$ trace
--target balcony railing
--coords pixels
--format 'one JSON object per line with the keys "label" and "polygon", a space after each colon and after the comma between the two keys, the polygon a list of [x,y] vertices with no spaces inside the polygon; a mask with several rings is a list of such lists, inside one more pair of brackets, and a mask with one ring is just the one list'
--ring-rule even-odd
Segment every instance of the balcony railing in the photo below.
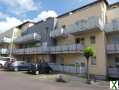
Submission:
{"label": "balcony railing", "polygon": [[58,53],[56,54],[61,53],[82,53],[84,48],[83,45],[79,44],[73,44],[71,45],[63,45],[57,46],[53,47],[55,46],[51,47],[50,46],[50,50],[52,54],[54,54]]}
{"label": "balcony railing", "polygon": [[83,52],[83,48],[85,48],[80,44],[75,44],[71,45],[63,45],[57,46],[43,47],[44,46],[31,48],[17,49],[13,49],[13,54],[56,54],[60,53],[58,54],[63,53],[82,53]]}
{"label": "balcony railing", "polygon": [[34,33],[30,34],[28,34],[17,38],[17,39],[14,40],[14,43],[19,44],[32,42],[36,41],[40,41],[41,39],[41,38],[40,34]]}
{"label": "balcony railing", "polygon": [[119,31],[119,20],[113,20],[113,22],[106,24],[104,29],[106,32],[110,32]]}
{"label": "balcony railing", "polygon": [[0,39],[0,44],[5,43],[10,43],[11,42],[11,38],[5,37],[4,37]]}
{"label": "balcony railing", "polygon": [[106,49],[108,54],[117,53],[119,53],[119,44],[107,44],[107,45]]}
{"label": "balcony railing", "polygon": [[111,77],[115,78],[119,78],[119,67],[108,67],[108,76]]}
{"label": "balcony railing", "polygon": [[0,50],[0,54],[9,54],[9,50],[5,48],[1,48]]}
{"label": "balcony railing", "polygon": [[80,20],[71,25],[66,27],[65,29],[61,28],[59,28],[50,32],[50,36],[53,37],[58,37],[63,36],[69,34],[74,34],[79,32],[86,31],[94,29],[98,28],[96,29],[102,30],[104,26],[103,21],[98,17],[90,17],[86,20]]}

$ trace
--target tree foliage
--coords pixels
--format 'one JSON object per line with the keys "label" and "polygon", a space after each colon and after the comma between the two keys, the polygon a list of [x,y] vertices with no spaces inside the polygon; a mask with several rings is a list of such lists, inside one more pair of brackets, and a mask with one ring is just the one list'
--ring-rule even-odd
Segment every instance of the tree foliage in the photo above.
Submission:
{"label": "tree foliage", "polygon": [[92,48],[90,47],[88,47],[84,49],[84,55],[87,59],[95,54],[94,53],[94,52]]}

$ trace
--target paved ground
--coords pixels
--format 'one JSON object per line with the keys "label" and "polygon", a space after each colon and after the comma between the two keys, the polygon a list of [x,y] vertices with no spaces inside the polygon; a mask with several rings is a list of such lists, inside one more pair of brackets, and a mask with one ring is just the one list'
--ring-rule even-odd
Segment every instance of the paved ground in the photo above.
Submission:
{"label": "paved ground", "polygon": [[67,83],[61,83],[55,82],[55,81],[51,76],[53,75],[49,75],[48,78],[44,77],[44,75],[36,75],[38,76],[26,74],[22,72],[14,72],[0,71],[0,90],[109,90],[109,87],[108,86],[98,85],[97,84],[89,85],[86,84],[77,79],[76,81],[74,78],[74,80],[69,79]]}

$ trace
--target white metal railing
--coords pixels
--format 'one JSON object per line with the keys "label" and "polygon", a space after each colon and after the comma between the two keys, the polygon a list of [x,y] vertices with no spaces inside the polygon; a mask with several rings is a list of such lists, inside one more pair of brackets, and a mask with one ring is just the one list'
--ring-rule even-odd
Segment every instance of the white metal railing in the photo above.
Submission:
{"label": "white metal railing", "polygon": [[15,42],[14,43],[20,44],[21,43],[26,43],[36,41],[40,41],[41,39],[41,35],[37,33],[33,33],[29,34],[19,37],[13,41]]}
{"label": "white metal railing", "polygon": [[119,31],[119,20],[114,20],[110,23],[106,24],[104,30],[107,32]]}
{"label": "white metal railing", "polygon": [[82,52],[84,48],[83,45],[79,44],[73,44],[69,45],[64,45],[54,46],[50,48],[51,53],[77,53],[77,52],[81,53]]}
{"label": "white metal railing", "polygon": [[119,53],[119,44],[107,44],[106,51],[107,49],[107,53]]}
{"label": "white metal railing", "polygon": [[110,77],[114,77],[119,78],[119,67],[108,67],[108,74]]}
{"label": "white metal railing", "polygon": [[10,43],[11,42],[11,38],[5,37],[4,37],[0,39],[0,43]]}
{"label": "white metal railing", "polygon": [[68,64],[70,65],[60,64],[52,63],[48,63],[51,68],[55,71],[61,72],[74,73],[79,73],[77,74],[85,75],[86,71],[86,68],[82,66],[73,65],[75,66]]}
{"label": "white metal railing", "polygon": [[13,53],[16,54],[32,54],[45,53],[52,53],[50,54],[59,53],[82,53],[84,48],[83,45],[79,44],[74,44],[70,45],[64,45],[52,46],[46,47],[48,46],[44,47],[43,46],[39,47],[28,48],[20,49],[13,49]]}
{"label": "white metal railing", "polygon": [[12,52],[12,54],[24,54],[25,53],[25,49],[13,49]]}
{"label": "white metal railing", "polygon": [[9,50],[5,48],[1,48],[0,50],[0,54],[9,54]]}
{"label": "white metal railing", "polygon": [[50,32],[50,36],[53,37],[55,37],[64,36],[64,35],[76,33],[81,31],[90,30],[95,28],[99,28],[101,31],[104,27],[104,23],[103,22],[99,17],[93,16],[94,17],[90,17],[86,20],[80,20],[76,22],[71,25],[67,26],[65,29],[59,28],[54,30]]}

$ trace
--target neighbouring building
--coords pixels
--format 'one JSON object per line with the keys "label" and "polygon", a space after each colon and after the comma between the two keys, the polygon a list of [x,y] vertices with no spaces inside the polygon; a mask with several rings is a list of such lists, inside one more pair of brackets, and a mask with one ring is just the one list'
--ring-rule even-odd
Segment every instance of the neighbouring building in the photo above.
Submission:
{"label": "neighbouring building", "polygon": [[55,40],[51,38],[50,39],[50,34],[49,34],[53,29],[54,31],[55,24],[56,26],[56,21],[58,21],[54,18],[48,18],[47,20],[43,21],[43,20],[39,22],[35,23],[35,25],[29,28],[23,32],[22,32],[20,37],[19,37],[14,40],[14,44],[18,46],[17,49],[14,49],[13,52],[14,57],[18,58],[16,59],[24,60],[28,61],[37,62],[41,60],[50,61],[52,60],[52,56],[50,55],[48,47],[51,46],[53,46],[55,44]]}
{"label": "neighbouring building", "polygon": [[97,0],[97,1],[68,12],[55,18],[49,18],[44,21],[40,21],[40,22],[34,24],[34,26],[28,28],[24,31],[20,33],[19,37],[15,39],[14,40],[13,42],[15,46],[12,51],[12,56],[16,57],[14,58],[35,62],[39,62],[40,60],[44,60],[48,62],[51,62],[63,64],[73,64],[78,63],[78,64],[86,66],[86,61],[84,55],[83,57],[83,52],[84,48],[88,47],[92,47],[93,48],[96,56],[91,58],[89,64],[89,70],[90,74],[94,74],[97,78],[101,79],[105,79],[107,77],[119,77],[119,2],[116,3],[111,5],[108,4],[107,0]]}
{"label": "neighbouring building", "polygon": [[12,48],[16,47],[16,46],[13,41],[13,40],[21,35],[21,33],[29,27],[33,25],[33,23],[31,22],[25,22],[21,24],[6,31],[0,34],[0,56],[7,56],[8,58],[8,56],[12,57]]}

